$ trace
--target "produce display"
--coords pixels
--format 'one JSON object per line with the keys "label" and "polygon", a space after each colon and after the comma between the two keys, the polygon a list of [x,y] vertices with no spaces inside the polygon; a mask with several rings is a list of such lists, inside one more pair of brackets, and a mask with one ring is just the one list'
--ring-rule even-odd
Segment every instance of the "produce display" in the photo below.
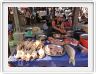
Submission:
{"label": "produce display", "polygon": [[52,56],[62,56],[64,54],[64,50],[61,46],[52,44],[48,44],[50,45],[46,45],[45,48],[46,54]]}
{"label": "produce display", "polygon": [[[22,41],[18,44],[17,45],[16,51],[17,51],[15,56],[18,60],[19,59],[27,61],[38,59],[38,58],[41,59],[47,56],[55,56],[53,57],[59,56],[59,57],[64,55],[66,52],[69,57],[69,63],[71,63],[74,67],[75,65],[75,57],[76,53],[74,48],[71,46],[69,45],[78,46],[82,49],[86,49],[84,47],[83,48],[81,44],[80,46],[80,42],[70,36],[73,36],[71,35],[72,31],[68,31],[70,32],[66,33],[66,35],[56,34],[57,33],[53,34],[53,36],[48,37],[44,34],[43,33],[37,34],[36,40],[34,37],[35,40],[29,39],[25,40],[27,41]],[[32,27],[32,32],[35,33],[37,33],[37,31],[40,31],[40,28],[36,27],[34,27],[33,29]],[[83,39],[88,40],[88,37],[86,36],[82,36]],[[45,42],[49,42],[48,44]],[[86,52],[85,50],[84,53]]]}
{"label": "produce display", "polygon": [[16,57],[18,59],[20,59],[28,61],[32,59],[41,58],[43,58],[45,56],[45,52],[47,55],[54,56],[60,56],[64,54],[64,50],[63,47],[62,47],[59,45],[51,44],[44,46],[44,45],[41,41],[37,40],[35,42],[31,41],[27,41],[29,40],[25,41],[24,41],[20,43],[17,45],[17,50],[16,48],[17,52]]}
{"label": "produce display", "polygon": [[58,45],[64,45],[64,41],[63,40],[52,38],[54,37],[49,37],[48,40],[52,43]]}
{"label": "produce display", "polygon": [[30,61],[28,60],[39,58],[43,58],[45,55],[43,47],[43,43],[42,45],[41,41],[37,40],[36,41],[32,42],[34,41],[24,41],[17,45],[17,50],[16,48],[17,52],[16,57],[18,60],[19,58],[23,60]]}

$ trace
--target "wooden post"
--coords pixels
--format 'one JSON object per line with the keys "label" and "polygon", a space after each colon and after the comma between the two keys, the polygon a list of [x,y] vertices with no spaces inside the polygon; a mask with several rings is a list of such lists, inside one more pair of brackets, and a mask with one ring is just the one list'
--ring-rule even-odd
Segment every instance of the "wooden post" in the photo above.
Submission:
{"label": "wooden post", "polygon": [[17,7],[13,7],[13,11],[14,15],[13,13],[15,25],[16,31],[16,32],[20,32],[20,25],[18,13]]}
{"label": "wooden post", "polygon": [[73,19],[72,17],[73,21],[72,19],[72,24],[75,25],[78,23],[78,18],[80,10],[80,8],[79,7],[75,7],[73,11]]}

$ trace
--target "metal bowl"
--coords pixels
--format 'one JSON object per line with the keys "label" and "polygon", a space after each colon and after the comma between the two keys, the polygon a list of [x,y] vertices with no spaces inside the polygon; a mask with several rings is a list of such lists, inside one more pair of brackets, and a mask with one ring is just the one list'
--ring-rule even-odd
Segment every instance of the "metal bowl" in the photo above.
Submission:
{"label": "metal bowl", "polygon": [[38,38],[42,40],[44,40],[48,37],[45,35],[38,35]]}
{"label": "metal bowl", "polygon": [[[65,51],[63,47],[58,45],[52,44],[47,45],[45,47],[45,52],[47,55],[54,56],[61,56],[65,54]],[[49,48],[49,45],[51,45],[54,47],[55,46],[57,46],[55,47],[60,49],[58,50],[62,50],[62,53],[61,53],[58,51],[56,51],[57,54],[53,55],[51,52],[52,49]],[[56,50],[58,49],[54,49]],[[54,53],[55,53],[56,52],[54,52]],[[60,54],[59,55],[59,53],[60,53]]]}

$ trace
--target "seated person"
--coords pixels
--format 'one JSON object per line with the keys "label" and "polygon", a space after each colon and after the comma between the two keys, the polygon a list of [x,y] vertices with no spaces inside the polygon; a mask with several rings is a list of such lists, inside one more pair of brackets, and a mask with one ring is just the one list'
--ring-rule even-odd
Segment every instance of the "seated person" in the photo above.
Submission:
{"label": "seated person", "polygon": [[65,33],[65,31],[64,27],[61,27],[62,19],[61,17],[59,17],[55,18],[52,22],[52,28],[53,28],[55,32],[64,33]]}

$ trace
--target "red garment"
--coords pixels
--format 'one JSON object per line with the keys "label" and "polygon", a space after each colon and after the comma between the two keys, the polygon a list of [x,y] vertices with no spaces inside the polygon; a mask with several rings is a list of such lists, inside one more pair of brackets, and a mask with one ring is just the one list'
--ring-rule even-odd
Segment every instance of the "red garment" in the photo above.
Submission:
{"label": "red garment", "polygon": [[62,25],[65,27],[71,27],[72,25],[73,24],[69,21],[65,21],[67,22],[63,22]]}

